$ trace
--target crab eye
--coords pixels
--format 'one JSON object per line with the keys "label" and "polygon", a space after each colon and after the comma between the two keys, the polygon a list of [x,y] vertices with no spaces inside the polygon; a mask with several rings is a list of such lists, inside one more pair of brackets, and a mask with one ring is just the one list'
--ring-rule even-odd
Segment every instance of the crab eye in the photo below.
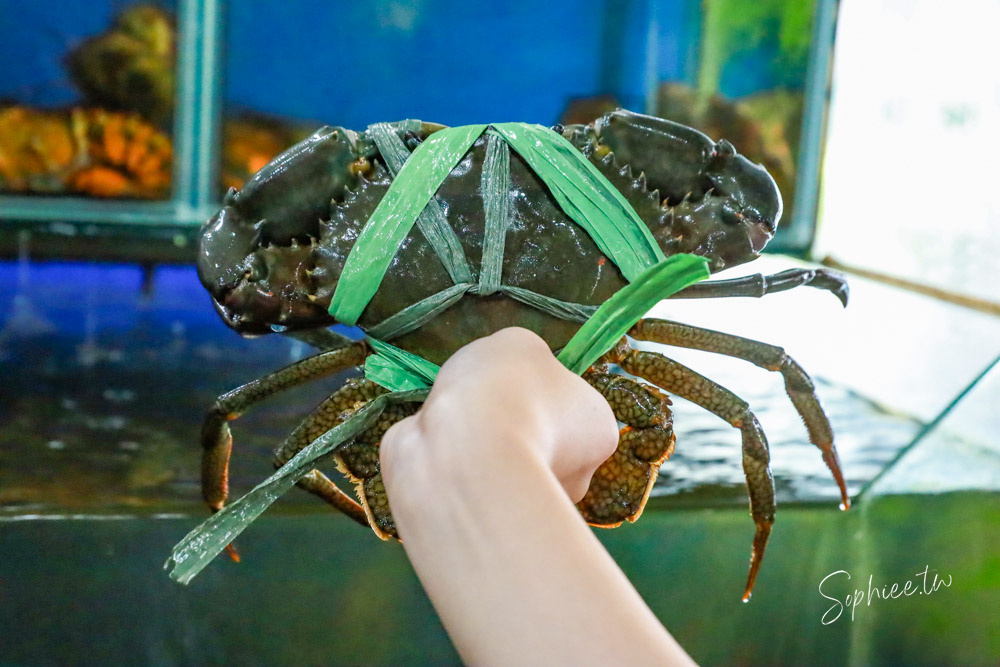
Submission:
{"label": "crab eye", "polygon": [[716,156],[729,157],[736,155],[737,152],[733,144],[723,138],[716,143],[714,150]]}

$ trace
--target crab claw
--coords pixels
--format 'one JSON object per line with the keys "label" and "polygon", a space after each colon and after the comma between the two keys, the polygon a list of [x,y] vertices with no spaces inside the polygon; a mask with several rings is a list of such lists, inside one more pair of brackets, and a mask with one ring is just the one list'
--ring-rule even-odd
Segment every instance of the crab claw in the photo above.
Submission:
{"label": "crab claw", "polygon": [[324,127],[305,140],[285,151],[253,176],[240,191],[232,189],[226,195],[223,208],[203,227],[197,261],[200,279],[211,294],[217,310],[229,326],[244,334],[259,334],[306,326],[320,326],[333,323],[322,308],[309,299],[313,283],[309,275],[315,265],[313,245],[320,230],[320,220],[328,216],[331,200],[342,199],[348,188],[357,184],[358,177],[355,162],[359,159],[357,134],[342,128]]}
{"label": "crab claw", "polygon": [[720,139],[704,172],[716,193],[726,198],[725,213],[741,221],[745,220],[751,223],[750,237],[754,251],[759,252],[775,232],[783,210],[782,197],[772,177],[762,165],[753,163],[737,152],[730,142]]}
{"label": "crab claw", "polygon": [[[618,109],[596,121],[593,127],[598,147],[611,152],[618,164],[628,166],[633,173],[643,173],[650,189],[657,191],[663,203],[661,221],[647,223],[666,254],[687,252],[706,257],[713,272],[754,259],[774,235],[782,213],[782,199],[776,184],[763,166],[752,162],[742,155],[726,139],[715,142],[700,131],[668,120]],[[586,135],[581,141],[591,141]]]}
{"label": "crab claw", "polygon": [[[260,244],[262,223],[247,223],[243,215],[235,206],[227,205],[208,221],[202,229],[197,260],[198,274],[204,286],[215,296],[235,286],[244,271],[243,264],[245,260]],[[232,199],[231,195],[227,195],[227,199]]]}
{"label": "crab claw", "polygon": [[326,126],[318,130],[309,137],[280,154],[249,179],[242,190],[227,195],[227,203],[236,207],[250,224],[267,220],[265,242],[287,245],[292,238],[308,235],[317,236],[319,229],[319,220],[328,214],[331,199],[341,199],[347,187],[355,187],[358,175],[352,165],[359,157],[355,133],[346,129]]}

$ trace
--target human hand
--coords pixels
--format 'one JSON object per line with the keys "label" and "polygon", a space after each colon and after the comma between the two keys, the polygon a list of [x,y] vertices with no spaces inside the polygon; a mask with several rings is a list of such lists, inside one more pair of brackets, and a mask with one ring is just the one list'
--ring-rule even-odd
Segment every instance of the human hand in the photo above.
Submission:
{"label": "human hand", "polygon": [[500,447],[502,452],[520,448],[521,452],[540,457],[574,503],[582,499],[596,468],[614,453],[618,440],[618,428],[610,407],[600,394],[580,377],[570,372],[558,361],[541,338],[526,329],[509,328],[473,342],[456,352],[441,368],[432,391],[417,415],[394,426],[382,443],[383,475],[397,482],[396,467],[408,465],[397,458],[398,448],[419,439],[422,456],[434,455],[441,473],[451,469],[452,461],[461,465],[476,465],[476,457],[494,454],[484,448]]}
{"label": "human hand", "polygon": [[456,352],[442,367],[427,400],[417,414],[394,425],[383,437],[380,454],[382,477],[403,546],[455,646],[467,664],[527,664],[694,664],[665,630],[593,534],[573,504],[583,497],[594,471],[617,447],[617,426],[608,403],[583,380],[562,367],[538,335],[513,327],[476,341]]}

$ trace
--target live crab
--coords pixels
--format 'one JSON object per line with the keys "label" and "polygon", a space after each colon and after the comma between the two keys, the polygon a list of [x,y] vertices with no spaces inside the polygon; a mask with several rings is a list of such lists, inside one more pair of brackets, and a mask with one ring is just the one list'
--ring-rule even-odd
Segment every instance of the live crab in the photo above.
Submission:
{"label": "live crab", "polygon": [[[199,249],[198,272],[225,323],[242,334],[288,333],[318,345],[324,351],[222,395],[208,412],[203,429],[203,495],[213,512],[222,509],[228,494],[228,465],[233,441],[228,423],[256,403],[287,388],[362,365],[373,349],[364,341],[351,341],[326,329],[337,321],[327,312],[349,251],[388,189],[400,166],[383,153],[372,128],[365,132],[326,127],[281,155],[255,175],[241,191],[229,190],[223,207],[204,227]],[[644,318],[582,375],[608,401],[622,427],[617,452],[598,469],[578,509],[593,526],[614,527],[640,517],[661,464],[672,454],[675,442],[668,393],[693,401],[739,430],[755,534],[744,600],[750,596],[774,520],[775,496],[766,437],[748,404],[722,386],[657,352],[632,349],[629,339],[704,350],[738,358],[783,375],[787,394],[840,488],[844,509],[850,503],[830,427],[807,373],[779,347],[673,321]],[[686,251],[707,258],[712,273],[755,259],[774,233],[782,211],[781,195],[766,170],[743,157],[725,139],[715,142],[697,130],[659,118],[617,110],[590,124],[552,128],[575,146],[628,201],[666,256]],[[581,227],[565,214],[545,184],[517,153],[510,153],[507,242],[502,265],[503,283],[571,303],[597,307],[626,284],[623,275]],[[543,312],[501,293],[469,293],[437,316],[395,337],[392,344],[439,364],[466,343],[508,326],[520,326],[538,333],[554,351],[563,347],[581,324]],[[357,501],[315,469],[298,484],[385,539],[397,536],[379,470],[378,443],[389,426],[418,410],[418,403],[392,403],[374,425],[339,449],[334,459],[356,489]],[[378,289],[356,324],[366,333],[401,310],[449,287],[454,279],[419,229],[414,228],[402,243]],[[488,142],[485,134],[475,141],[435,194],[474,276],[484,234],[482,175]],[[759,297],[804,285],[827,290],[847,304],[848,288],[841,275],[821,269],[793,269],[776,274],[700,282],[674,294],[672,298]],[[279,468],[305,446],[387,390],[364,378],[351,379],[321,403],[276,450],[274,464]],[[412,121],[381,126],[410,152],[444,126]]]}

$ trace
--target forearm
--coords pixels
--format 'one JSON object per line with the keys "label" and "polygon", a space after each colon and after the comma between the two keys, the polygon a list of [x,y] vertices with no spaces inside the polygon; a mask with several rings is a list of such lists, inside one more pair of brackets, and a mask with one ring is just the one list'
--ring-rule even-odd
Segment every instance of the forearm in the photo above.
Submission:
{"label": "forearm", "polygon": [[690,659],[667,633],[584,522],[551,469],[528,440],[533,435],[515,423],[482,430],[477,442],[448,442],[447,436],[411,425],[404,437],[408,442],[390,444],[392,457],[406,456],[383,467],[386,487],[403,545],[419,577],[463,659],[472,664],[612,665],[690,664]]}

